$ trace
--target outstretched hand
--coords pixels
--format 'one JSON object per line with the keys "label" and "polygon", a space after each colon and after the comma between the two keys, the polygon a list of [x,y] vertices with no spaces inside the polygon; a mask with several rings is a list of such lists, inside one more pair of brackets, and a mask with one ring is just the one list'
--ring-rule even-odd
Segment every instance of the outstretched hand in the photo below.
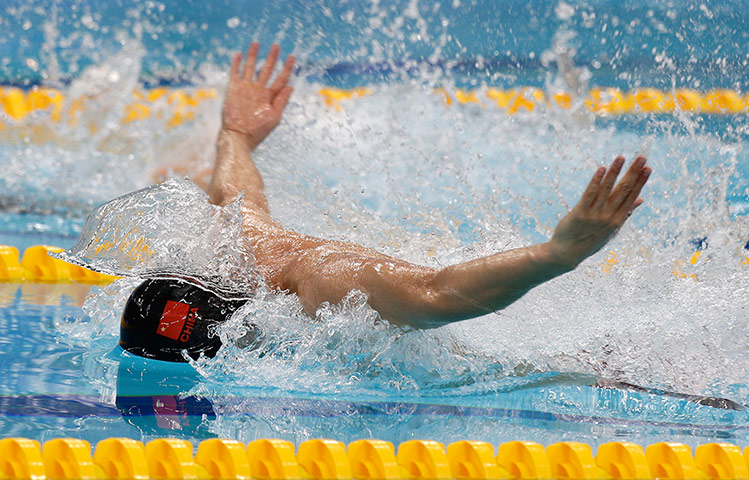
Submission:
{"label": "outstretched hand", "polygon": [[259,48],[258,42],[253,42],[249,48],[244,66],[240,69],[243,54],[237,53],[233,58],[229,80],[222,112],[222,129],[238,133],[244,136],[250,149],[254,149],[279,123],[284,109],[293,90],[287,83],[293,71],[295,59],[292,55],[288,56],[281,71],[271,85],[267,87],[281,48],[277,44],[272,45],[262,69],[256,74],[256,65]]}
{"label": "outstretched hand", "polygon": [[646,157],[638,156],[620,181],[615,183],[625,161],[621,156],[616,158],[608,170],[603,166],[597,170],[577,205],[560,221],[549,243],[552,255],[562,264],[574,268],[586,258],[600,250],[625,222],[635,208],[644,202],[638,195],[648,179],[652,171],[646,164]]}

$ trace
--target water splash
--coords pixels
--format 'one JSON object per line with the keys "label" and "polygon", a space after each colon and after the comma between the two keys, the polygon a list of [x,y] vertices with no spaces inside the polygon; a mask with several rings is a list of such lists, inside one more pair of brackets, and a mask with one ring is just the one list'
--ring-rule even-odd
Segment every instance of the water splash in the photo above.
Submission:
{"label": "water splash", "polygon": [[77,347],[90,349],[92,342],[97,342],[105,348],[111,347],[111,340],[119,336],[120,318],[126,302],[131,292],[141,281],[136,278],[124,278],[102,287],[94,287],[85,300],[82,314],[76,315],[69,315],[55,323],[55,328],[63,334],[66,342]]}
{"label": "water splash", "polygon": [[[341,306],[322,309],[315,321],[302,316],[296,298],[270,293],[255,297],[224,331],[226,345],[217,358],[194,364],[206,379],[196,390],[204,394],[262,386],[285,391],[385,394],[408,393],[477,394],[517,387],[515,372],[575,372],[690,393],[737,396],[733,385],[744,382],[749,366],[740,360],[747,332],[741,321],[747,300],[746,269],[742,262],[746,217],[730,214],[724,193],[738,171],[744,143],[722,140],[709,133],[682,134],[678,122],[651,123],[639,132],[604,124],[587,124],[583,129],[560,113],[542,112],[512,117],[484,107],[450,109],[421,90],[402,86],[382,87],[357,102],[354,111],[330,112],[315,95],[315,85],[300,84],[282,125],[254,155],[264,175],[273,215],[288,227],[316,236],[354,241],[425,265],[444,266],[546,238],[558,217],[575,202],[593,167],[618,154],[648,153],[656,173],[644,194],[647,202],[610,246],[575,272],[540,287],[503,312],[433,332],[404,332],[382,325],[361,298],[354,296]],[[266,335],[254,348],[236,343],[249,324],[257,325]],[[148,218],[147,226],[159,241],[165,241],[169,215]],[[696,249],[692,239],[708,237],[708,246],[694,265],[688,261]],[[302,162],[306,172],[303,184],[292,174]],[[180,206],[184,200],[169,194],[159,200]],[[186,257],[169,268],[185,268]]]}
{"label": "water splash", "polygon": [[258,289],[257,275],[254,270],[254,260],[247,240],[243,233],[240,209],[241,198],[225,207],[218,207],[210,204],[206,193],[189,181],[170,180],[115,199],[97,208],[89,217],[76,246],[55,256],[69,262],[111,275],[144,278],[172,277],[189,278],[198,281],[228,297],[239,298],[247,297]]}
{"label": "water splash", "polygon": [[[381,323],[360,296],[352,295],[341,307],[324,307],[314,320],[302,316],[296,298],[261,291],[224,330],[226,345],[218,357],[193,364],[205,376],[204,391],[270,385],[278,389],[392,394],[453,391],[467,394],[496,391],[516,372],[577,372],[694,393],[724,394],[746,402],[746,346],[747,267],[742,264],[749,227],[746,213],[747,119],[736,116],[717,126],[685,112],[638,121],[583,118],[549,108],[511,117],[487,104],[446,107],[432,86],[516,85],[526,81],[547,86],[599,84],[710,87],[727,73],[738,89],[743,81],[728,53],[711,68],[705,58],[731,29],[711,29],[715,17],[688,21],[664,7],[650,15],[645,12],[610,13],[592,6],[562,3],[554,11],[531,2],[527,23],[497,28],[496,5],[475,15],[453,15],[458,7],[410,2],[407,9],[377,3],[339,13],[324,1],[300,6],[286,23],[272,21],[277,12],[270,6],[255,24],[230,8],[217,24],[228,26],[232,49],[242,35],[281,40],[287,52],[293,46],[303,66],[294,97],[280,128],[256,151],[255,158],[265,178],[273,215],[285,225],[307,234],[357,242],[418,263],[438,267],[546,239],[558,218],[573,204],[594,168],[620,154],[647,153],[656,172],[644,193],[647,202],[607,248],[577,270],[535,290],[505,311],[434,332],[403,332]],[[189,55],[206,54],[202,62],[179,55],[182,35],[167,41],[168,61],[158,56],[158,1],[135,19],[145,34],[129,36],[116,62],[93,61],[92,70],[70,86],[71,95],[94,97],[95,106],[46,145],[14,143],[5,182],[17,205],[61,203],[65,211],[80,199],[83,208],[150,183],[153,173],[166,165],[186,163],[188,173],[210,166],[220,103],[209,103],[193,124],[169,131],[159,119],[119,126],[123,102],[144,81],[154,83],[156,62],[180,80],[185,70],[200,72],[187,78],[201,85],[221,87],[225,44],[203,40]],[[227,221],[217,219],[211,237],[200,238],[197,258],[191,258],[189,229],[215,216],[196,189],[178,181],[154,197],[141,193],[129,211],[148,205],[145,217],[107,216],[119,235],[138,225],[160,252],[151,263],[128,263],[122,254],[97,266],[134,275],[187,272],[198,275],[221,268],[206,258]],[[316,93],[321,81],[348,82],[338,70],[362,81],[376,79],[372,95],[344,105],[341,113],[328,109]],[[626,60],[651,55],[644,45],[662,39],[662,27],[680,26],[679,37],[657,52],[653,68]],[[115,317],[92,304],[88,311],[104,323],[89,335],[115,336]],[[252,324],[260,326],[266,337],[255,346],[241,345],[239,333]],[[178,228],[170,223],[182,206],[192,212]],[[717,31],[702,44],[689,35]],[[365,47],[354,41],[362,33],[373,41]],[[221,242],[240,242],[236,231]],[[280,34],[270,29],[274,24],[285,25]],[[103,233],[86,229],[87,239]],[[61,27],[56,42],[67,40]],[[306,24],[329,26],[312,31]]]}

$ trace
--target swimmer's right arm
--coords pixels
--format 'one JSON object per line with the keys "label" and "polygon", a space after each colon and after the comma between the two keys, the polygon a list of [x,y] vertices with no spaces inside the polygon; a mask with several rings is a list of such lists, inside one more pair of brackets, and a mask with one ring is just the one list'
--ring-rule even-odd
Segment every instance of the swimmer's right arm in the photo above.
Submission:
{"label": "swimmer's right arm", "polygon": [[287,57],[282,70],[268,87],[280,50],[279,45],[273,45],[263,66],[259,72],[255,73],[259,44],[254,41],[249,48],[244,66],[242,67],[242,55],[238,53],[234,55],[222,112],[222,124],[217,143],[217,157],[213,175],[208,191],[211,202],[218,205],[225,205],[234,199],[241,191],[245,191],[245,205],[249,208],[268,213],[267,200],[263,192],[264,187],[262,178],[253,161],[250,154],[273,130],[279,124],[283,112],[294,89],[287,84],[293,71],[295,60],[293,56]]}

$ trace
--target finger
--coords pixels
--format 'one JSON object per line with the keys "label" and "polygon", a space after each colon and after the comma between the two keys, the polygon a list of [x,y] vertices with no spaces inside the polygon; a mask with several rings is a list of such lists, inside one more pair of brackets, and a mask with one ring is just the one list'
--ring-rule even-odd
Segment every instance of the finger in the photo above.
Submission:
{"label": "finger", "polygon": [[620,218],[617,219],[619,226],[617,229],[617,232],[623,225],[632,215],[635,209],[644,203],[644,199],[638,198],[632,206],[632,208],[623,215],[620,214]]}
{"label": "finger", "polygon": [[602,166],[595,172],[589,184],[583,194],[579,203],[582,207],[588,207],[592,206],[595,201],[599,191],[601,181],[606,171],[606,168]]}
{"label": "finger", "polygon": [[242,78],[252,81],[255,73],[255,69],[259,47],[258,42],[252,42],[248,49],[246,62],[242,74]]}
{"label": "finger", "polygon": [[601,185],[595,204],[599,208],[603,207],[607,202],[612,189],[624,163],[624,157],[618,156],[613,162],[603,179]]}
{"label": "finger", "polygon": [[[632,192],[637,187],[639,182],[648,178],[646,176],[643,180],[641,173],[645,170],[646,158],[639,155],[632,164],[624,176],[612,191],[610,201],[610,205],[612,209],[616,210],[629,198],[633,202],[639,192]],[[642,184],[639,184],[639,188],[642,188]]]}
{"label": "finger", "polygon": [[[651,175],[652,171],[649,167],[644,167],[632,187],[628,194],[621,203],[618,209],[619,212],[623,211],[625,212],[631,210],[643,202],[639,197],[639,194]],[[640,203],[637,203],[639,199]]]}
{"label": "finger", "polygon": [[239,73],[239,69],[242,57],[242,54],[239,52],[233,55],[230,74],[230,79],[232,79],[238,77]]}
{"label": "finger", "polygon": [[283,69],[273,83],[270,88],[273,93],[276,94],[285,86],[289,79],[293,71],[295,61],[295,57],[293,55],[289,55],[285,61]]}
{"label": "finger", "polygon": [[263,67],[258,76],[257,80],[261,85],[265,85],[271,77],[273,70],[279,54],[280,48],[277,44],[273,44],[270,50],[266,59]]}
{"label": "finger", "polygon": [[281,89],[278,94],[274,97],[272,101],[272,105],[273,109],[279,112],[283,111],[288,102],[291,95],[293,91],[293,87],[287,86]]}
{"label": "finger", "polygon": [[630,210],[625,213],[622,217],[618,219],[618,221],[620,225],[618,229],[617,230],[621,228],[625,222],[629,219],[629,217],[633,214],[634,210],[644,203],[644,201],[642,198],[638,198],[633,204]]}

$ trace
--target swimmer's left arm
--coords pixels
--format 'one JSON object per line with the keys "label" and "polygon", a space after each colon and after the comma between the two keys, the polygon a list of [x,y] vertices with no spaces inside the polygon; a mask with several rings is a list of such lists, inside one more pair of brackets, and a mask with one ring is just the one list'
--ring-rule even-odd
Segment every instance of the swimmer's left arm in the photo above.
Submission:
{"label": "swimmer's left arm", "polygon": [[431,328],[493,312],[505,308],[536,286],[576,268],[582,261],[602,248],[620,228],[634,209],[644,202],[638,197],[651,172],[644,157],[638,157],[618,184],[616,180],[625,160],[619,156],[608,170],[603,166],[596,171],[580,201],[560,222],[550,240],[544,243],[499,253],[438,270],[434,270],[399,262],[385,262],[386,268],[382,268],[383,261],[370,261],[355,278],[357,288],[369,295],[369,304],[385,318],[396,323],[421,328]]}
{"label": "swimmer's left arm", "polygon": [[425,318],[425,323],[434,326],[495,311],[507,307],[534,287],[551,279],[574,269],[584,260],[601,249],[621,227],[634,209],[644,202],[638,195],[652,173],[644,157],[637,157],[618,185],[616,181],[624,163],[624,157],[617,157],[609,168],[601,167],[596,171],[577,205],[560,221],[550,240],[541,244],[500,253],[443,269],[435,274],[426,285],[435,297],[432,318]]}

